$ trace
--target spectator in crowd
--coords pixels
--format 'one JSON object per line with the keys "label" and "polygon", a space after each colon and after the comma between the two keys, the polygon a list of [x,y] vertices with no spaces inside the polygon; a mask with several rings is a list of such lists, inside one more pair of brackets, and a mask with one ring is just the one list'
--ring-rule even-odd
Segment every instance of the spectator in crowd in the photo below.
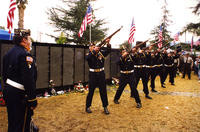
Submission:
{"label": "spectator in crowd", "polygon": [[200,54],[197,59],[196,57],[195,66],[197,68],[198,78],[200,83]]}
{"label": "spectator in crowd", "polygon": [[185,78],[185,74],[189,75],[188,76],[188,79],[191,79],[191,72],[193,65],[193,60],[190,56],[189,53],[186,53],[186,54],[183,59],[184,64],[183,65],[183,77],[181,78]]}

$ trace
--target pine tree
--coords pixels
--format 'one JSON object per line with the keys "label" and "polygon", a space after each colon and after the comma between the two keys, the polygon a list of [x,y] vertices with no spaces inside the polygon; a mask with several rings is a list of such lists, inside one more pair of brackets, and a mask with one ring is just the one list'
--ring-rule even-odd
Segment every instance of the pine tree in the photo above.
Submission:
{"label": "pine tree", "polygon": [[[190,23],[184,27],[183,32],[182,30],[181,34],[187,32],[187,31],[194,34],[194,35],[199,36],[200,36],[200,22],[196,23]],[[195,15],[199,16],[200,12],[200,3],[199,1],[195,7],[193,7],[193,11],[192,11]]]}
{"label": "pine tree", "polygon": [[155,39],[150,42],[154,43],[159,41],[158,35],[159,37],[159,34],[160,26],[162,26],[162,31],[163,41],[163,45],[165,45],[169,44],[169,42],[173,40],[170,36],[170,34],[171,32],[167,30],[167,28],[172,22],[169,18],[170,14],[169,16],[169,10],[167,8],[167,4],[166,0],[165,1],[165,3],[163,7],[162,6],[163,12],[163,17],[162,15],[161,25],[159,25],[157,26],[152,30],[150,34],[153,35],[154,38]]}
{"label": "pine tree", "polygon": [[[86,13],[87,8],[89,4],[89,1],[87,0],[76,0],[78,1],[70,0],[63,0],[64,4],[67,4],[69,8],[70,9],[57,8],[53,8],[49,9],[48,13],[50,17],[51,24],[55,26],[58,29],[55,31],[64,32],[65,35],[66,33],[66,41],[69,43],[74,43],[80,45],[88,45],[89,43],[89,26],[87,26],[87,30],[86,30],[81,38],[78,37],[78,32],[80,28],[82,22]],[[94,17],[91,27],[91,39],[92,43],[97,43],[97,42],[102,40],[105,36],[105,31],[107,31],[107,29],[105,28],[101,28],[102,25],[105,24],[103,19],[99,20],[96,20]]]}

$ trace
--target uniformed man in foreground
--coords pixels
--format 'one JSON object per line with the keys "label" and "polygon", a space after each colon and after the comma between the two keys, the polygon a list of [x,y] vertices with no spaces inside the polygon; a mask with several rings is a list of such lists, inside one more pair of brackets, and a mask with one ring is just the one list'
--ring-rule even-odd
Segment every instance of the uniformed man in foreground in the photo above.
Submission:
{"label": "uniformed man in foreground", "polygon": [[129,84],[129,85],[131,89],[131,97],[134,97],[135,99],[136,104],[137,102],[137,108],[141,108],[142,106],[138,91],[137,90],[135,86],[134,68],[134,61],[132,57],[126,50],[122,50],[121,55],[117,63],[119,64],[120,68],[120,79],[119,86],[116,93],[114,98],[114,102],[115,104],[119,104],[119,103],[118,99],[119,100],[123,91],[127,84]]}
{"label": "uniformed man in foreground", "polygon": [[[38,128],[34,127],[35,128],[30,127],[30,124],[32,124],[31,119],[32,114],[33,116],[33,110],[37,107],[36,92],[35,93],[36,85],[36,77],[37,75],[35,61],[31,54],[30,55],[31,45],[32,44],[30,34],[30,30],[16,29],[15,28],[15,32],[14,36],[13,41],[15,45],[12,49],[7,52],[3,59],[3,79],[4,83],[3,96],[5,100],[7,106],[8,118],[8,132],[23,132],[38,131]],[[34,129],[30,131],[30,128]]]}
{"label": "uniformed man in foreground", "polygon": [[139,50],[139,51],[140,52],[133,56],[133,57],[136,62],[134,66],[134,72],[136,80],[135,85],[135,87],[136,89],[139,83],[140,79],[142,79],[143,89],[144,94],[145,92],[145,96],[147,99],[151,99],[153,98],[149,96],[148,83],[148,75],[146,67],[146,56],[143,50]]}
{"label": "uniformed man in foreground", "polygon": [[89,92],[86,99],[86,112],[88,113],[92,113],[91,108],[90,110],[91,103],[92,105],[92,100],[95,89],[97,86],[99,89],[100,95],[103,107],[104,107],[104,112],[105,114],[109,114],[109,112],[107,108],[108,104],[108,100],[107,93],[105,76],[104,69],[104,64],[105,58],[111,51],[111,46],[109,43],[110,39],[108,39],[107,41],[106,39],[107,47],[105,50],[102,50],[102,48],[98,46],[92,45],[90,45],[89,50],[90,50],[88,55],[86,55],[86,58],[88,62],[89,68]]}

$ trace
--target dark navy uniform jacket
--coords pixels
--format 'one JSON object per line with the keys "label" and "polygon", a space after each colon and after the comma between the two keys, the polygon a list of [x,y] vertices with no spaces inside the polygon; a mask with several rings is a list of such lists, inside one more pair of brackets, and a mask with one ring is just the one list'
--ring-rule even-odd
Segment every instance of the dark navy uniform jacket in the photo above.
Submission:
{"label": "dark navy uniform jacket", "polygon": [[128,56],[124,58],[121,56],[119,58],[117,62],[117,63],[120,67],[120,70],[125,71],[130,71],[134,69],[134,64],[133,57],[129,55]]}
{"label": "dark navy uniform jacket", "polygon": [[145,61],[147,60],[146,57],[145,53],[136,53],[138,54],[134,56],[135,62],[136,64],[134,65],[144,65],[148,62]]}
{"label": "dark navy uniform jacket", "polygon": [[157,59],[155,55],[154,55],[150,57],[150,60],[149,65],[152,66],[156,65],[156,63]]}
{"label": "dark navy uniform jacket", "polygon": [[161,54],[160,52],[155,55],[156,59],[155,63],[156,65],[160,65],[164,63],[164,61],[163,54]]}
{"label": "dark navy uniform jacket", "polygon": [[91,53],[91,50],[87,56],[86,54],[86,59],[88,62],[89,68],[95,69],[99,69],[104,67],[104,65],[105,57],[109,55],[108,54],[111,52],[111,48],[107,48],[104,50],[100,50],[99,54],[98,52],[97,54],[94,49]]}
{"label": "dark navy uniform jacket", "polygon": [[165,64],[168,65],[173,65],[174,61],[174,59],[171,55],[170,58],[168,55],[165,60]]}
{"label": "dark navy uniform jacket", "polygon": [[8,51],[8,53],[4,56],[3,61],[3,79],[5,84],[7,85],[6,82],[7,79],[9,79],[20,84],[24,86],[25,92],[25,93],[28,97],[28,100],[34,99],[36,98],[35,91],[36,87],[37,71],[35,61],[30,53],[29,53],[21,46],[15,45],[12,49]]}
{"label": "dark navy uniform jacket", "polygon": [[147,66],[151,66],[151,60],[152,62],[151,57],[151,52],[147,52],[145,53],[146,59],[146,64]]}

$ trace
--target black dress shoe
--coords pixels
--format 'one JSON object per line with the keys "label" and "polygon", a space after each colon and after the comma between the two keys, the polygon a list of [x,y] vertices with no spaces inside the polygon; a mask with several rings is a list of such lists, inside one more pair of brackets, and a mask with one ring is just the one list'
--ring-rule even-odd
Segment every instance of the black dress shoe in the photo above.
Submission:
{"label": "black dress shoe", "polygon": [[108,107],[104,107],[104,112],[106,115],[110,114],[107,108]]}
{"label": "black dress shoe", "polygon": [[148,99],[152,99],[153,98],[148,95],[144,96]]}
{"label": "black dress shoe", "polygon": [[119,101],[118,100],[114,100],[115,105],[116,104],[119,104]]}
{"label": "black dress shoe", "polygon": [[176,85],[173,83],[171,83],[171,85]]}
{"label": "black dress shoe", "polygon": [[162,88],[167,88],[163,85],[161,85]]}
{"label": "black dress shoe", "polygon": [[142,104],[141,103],[137,103],[136,108],[141,108],[142,106]]}
{"label": "black dress shoe", "polygon": [[88,113],[92,113],[91,109],[90,108],[89,106],[87,109],[86,107],[86,112]]}
{"label": "black dress shoe", "polygon": [[156,90],[153,89],[150,91],[154,92],[158,92]]}

